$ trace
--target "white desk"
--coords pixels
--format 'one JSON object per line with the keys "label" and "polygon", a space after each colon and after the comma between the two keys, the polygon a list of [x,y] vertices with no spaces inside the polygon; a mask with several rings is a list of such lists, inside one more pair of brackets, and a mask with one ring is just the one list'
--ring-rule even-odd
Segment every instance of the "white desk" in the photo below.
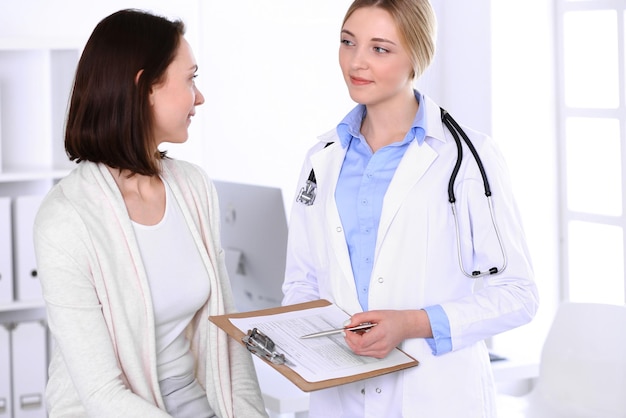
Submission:
{"label": "white desk", "polygon": [[527,359],[525,360],[509,359],[491,362],[496,383],[513,382],[513,381],[534,379],[538,377],[539,373],[539,361]]}
{"label": "white desk", "polygon": [[535,380],[539,375],[539,360],[532,358],[519,358],[511,357],[510,359],[491,362],[497,391],[500,394],[519,396],[527,394],[534,386]]}

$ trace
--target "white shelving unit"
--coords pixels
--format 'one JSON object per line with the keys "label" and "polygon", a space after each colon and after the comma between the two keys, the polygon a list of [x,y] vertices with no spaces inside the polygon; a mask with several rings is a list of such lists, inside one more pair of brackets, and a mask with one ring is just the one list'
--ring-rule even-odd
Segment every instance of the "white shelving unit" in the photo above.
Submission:
{"label": "white shelving unit", "polygon": [[[44,195],[56,181],[66,175],[73,165],[65,155],[63,143],[63,131],[66,111],[74,74],[80,52],[79,48],[68,43],[33,39],[0,39],[0,196],[14,199],[19,196]],[[16,301],[0,304],[0,323],[19,321],[43,314],[42,302]]]}
{"label": "white shelving unit", "polygon": [[[63,140],[65,117],[75,70],[81,49],[68,43],[52,43],[48,40],[0,39],[0,197],[5,203],[5,215],[0,224],[0,243],[8,243],[10,256],[0,257],[4,265],[0,265],[0,299],[0,364],[0,417],[9,416],[16,418],[46,417],[43,399],[47,369],[49,340],[45,320],[45,309],[38,290],[30,279],[37,280],[34,252],[29,252],[32,238],[23,233],[23,226],[36,209],[32,204],[28,211],[16,203],[22,196],[44,196],[57,181],[68,173],[73,165],[65,154]],[[22,278],[27,273],[29,286],[36,291],[27,294],[18,292],[18,268]],[[24,254],[30,254],[28,269],[24,269]],[[0,251],[7,251],[6,245],[0,245]],[[7,376],[6,361],[11,371]],[[15,227],[19,218],[20,228]]]}

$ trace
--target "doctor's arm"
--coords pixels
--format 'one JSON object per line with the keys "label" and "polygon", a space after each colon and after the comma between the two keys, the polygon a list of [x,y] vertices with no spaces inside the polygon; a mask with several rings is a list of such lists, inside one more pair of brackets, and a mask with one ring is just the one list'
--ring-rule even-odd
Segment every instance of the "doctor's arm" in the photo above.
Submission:
{"label": "doctor's arm", "polygon": [[[490,140],[485,142],[479,151],[488,174],[492,192],[492,201],[495,218],[500,234],[507,261],[506,268],[497,274],[485,276],[482,281],[482,286],[475,288],[474,292],[459,298],[440,303],[449,320],[452,345],[454,350],[460,349],[530,322],[538,309],[539,298],[530,256],[521,219],[513,194],[508,172],[504,159],[495,143]],[[463,189],[461,199],[466,202],[463,206],[467,212],[460,218],[469,223],[466,228],[471,231],[472,244],[469,262],[481,270],[500,265],[502,257],[499,243],[494,237],[494,229],[489,216],[484,215],[489,212],[485,199],[471,198],[483,194],[481,182],[469,181]]]}
{"label": "doctor's arm", "polygon": [[[480,152],[489,163],[487,169],[491,173],[489,177],[494,195],[494,209],[508,260],[507,268],[501,273],[484,278],[482,288],[464,296],[427,307],[420,311],[373,311],[354,315],[350,326],[365,322],[382,322],[382,326],[377,326],[367,333],[359,335],[347,332],[346,341],[356,353],[377,357],[382,356],[407,338],[425,338],[435,355],[441,355],[453,350],[457,350],[497,334],[527,323],[533,318],[538,306],[538,296],[522,225],[512,193],[504,160],[495,146],[490,144]],[[485,216],[485,199],[470,199],[478,204],[470,204],[468,196],[484,196],[481,181],[469,181],[463,189],[466,211],[463,218],[468,220],[474,243],[472,262],[483,270],[493,266],[495,254],[501,254],[497,242],[487,237],[494,230],[489,216]],[[459,280],[470,280],[462,276]]]}

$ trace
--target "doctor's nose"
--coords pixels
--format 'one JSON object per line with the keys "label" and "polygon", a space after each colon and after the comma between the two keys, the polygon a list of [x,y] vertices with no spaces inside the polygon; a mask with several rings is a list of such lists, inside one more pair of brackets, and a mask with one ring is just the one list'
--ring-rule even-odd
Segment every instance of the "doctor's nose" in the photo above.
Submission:
{"label": "doctor's nose", "polygon": [[356,49],[350,57],[349,62],[350,68],[354,70],[367,68],[368,66],[366,55],[364,51],[360,49]]}

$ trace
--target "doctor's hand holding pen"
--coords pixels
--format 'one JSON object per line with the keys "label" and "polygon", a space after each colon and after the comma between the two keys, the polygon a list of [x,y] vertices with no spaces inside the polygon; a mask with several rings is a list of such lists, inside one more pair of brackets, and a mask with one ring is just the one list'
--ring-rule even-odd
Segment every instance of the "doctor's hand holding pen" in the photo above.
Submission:
{"label": "doctor's hand holding pen", "polygon": [[425,310],[375,310],[354,314],[345,327],[349,328],[364,323],[377,324],[365,332],[344,332],[346,343],[358,355],[380,358],[386,357],[391,351],[405,340],[411,338],[432,338],[431,325]]}

